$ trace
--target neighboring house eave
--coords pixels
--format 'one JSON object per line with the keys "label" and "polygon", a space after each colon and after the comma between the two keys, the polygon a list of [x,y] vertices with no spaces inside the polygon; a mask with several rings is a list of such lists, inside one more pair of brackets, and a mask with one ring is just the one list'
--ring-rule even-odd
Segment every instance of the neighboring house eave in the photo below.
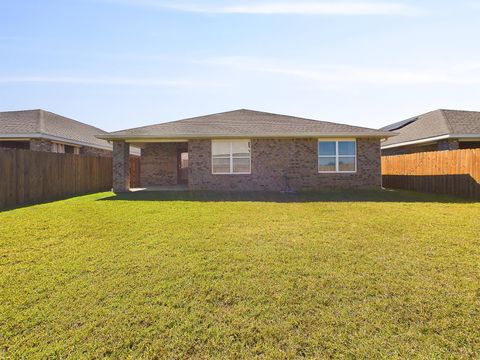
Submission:
{"label": "neighboring house eave", "polygon": [[111,151],[112,151],[112,146],[103,146],[95,144],[91,144],[86,142],[78,141],[73,140],[41,133],[35,133],[31,134],[0,134],[0,139],[17,140],[42,139],[51,141],[58,142],[68,145],[75,146],[84,146]]}
{"label": "neighboring house eave", "polygon": [[217,134],[193,135],[179,135],[173,136],[151,135],[96,135],[97,138],[110,141],[143,142],[185,142],[189,140],[200,139],[225,139],[264,138],[374,138],[385,139],[396,135],[396,133],[390,133],[372,134],[338,133],[319,133],[297,134],[237,134],[233,135]]}
{"label": "neighboring house eave", "polygon": [[387,149],[406,146],[413,145],[429,143],[447,139],[480,139],[480,134],[447,134],[443,135],[432,137],[415,140],[402,142],[386,145],[381,146],[381,149]]}

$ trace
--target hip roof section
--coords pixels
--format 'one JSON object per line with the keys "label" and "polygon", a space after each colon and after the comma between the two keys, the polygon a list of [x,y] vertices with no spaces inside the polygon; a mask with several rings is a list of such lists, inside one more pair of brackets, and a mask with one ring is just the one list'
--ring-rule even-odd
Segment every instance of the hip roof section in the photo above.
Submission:
{"label": "hip roof section", "polygon": [[419,116],[410,121],[405,121],[403,126],[402,122],[397,123],[383,128],[380,130],[386,130],[390,128],[396,128],[394,130],[398,135],[383,142],[381,146],[390,146],[418,140],[433,138],[443,135],[453,137],[457,136],[460,137],[467,135],[480,135],[480,112],[471,111],[449,110],[444,110],[440,109]]}
{"label": "hip roof section", "polygon": [[394,136],[394,133],[361,127],[276,114],[242,109],[233,111],[175,121],[114,132],[98,137],[111,140],[146,139],[176,139],[207,138],[239,138],[244,137],[261,138],[290,137],[326,137],[330,136],[355,137],[375,137],[382,138]]}

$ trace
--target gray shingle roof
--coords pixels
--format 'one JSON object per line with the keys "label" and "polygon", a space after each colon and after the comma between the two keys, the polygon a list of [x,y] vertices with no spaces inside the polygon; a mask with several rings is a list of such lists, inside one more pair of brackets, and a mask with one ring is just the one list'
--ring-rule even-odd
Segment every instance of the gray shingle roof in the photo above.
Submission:
{"label": "gray shingle roof", "polygon": [[105,139],[158,138],[187,138],[202,138],[217,137],[221,138],[238,137],[302,137],[325,136],[347,136],[380,137],[393,136],[392,133],[366,128],[288,116],[242,109],[233,111],[192,118],[115,132],[100,137]]}
{"label": "gray shingle roof", "polygon": [[59,141],[64,141],[69,143],[106,149],[112,149],[112,145],[106,141],[95,137],[95,135],[104,134],[108,133],[96,127],[89,125],[46,111],[40,110],[11,111],[7,112],[0,112],[0,138],[9,136],[18,135],[53,138]]}
{"label": "gray shingle roof", "polygon": [[[461,135],[480,135],[480,112],[470,111],[446,110],[440,109],[416,117],[415,121],[408,123],[403,127],[394,130],[398,135],[383,142],[381,146],[388,146],[411,141],[420,140],[443,135],[449,135],[453,137]],[[390,125],[379,130],[386,130],[393,127]]]}

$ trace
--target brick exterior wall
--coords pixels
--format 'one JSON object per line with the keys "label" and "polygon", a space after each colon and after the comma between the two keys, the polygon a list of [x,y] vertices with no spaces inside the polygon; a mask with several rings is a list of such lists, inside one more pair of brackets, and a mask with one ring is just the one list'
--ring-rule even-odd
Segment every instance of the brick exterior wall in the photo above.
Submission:
{"label": "brick exterior wall", "polygon": [[80,155],[91,156],[111,157],[112,157],[112,151],[108,150],[91,147],[86,146],[82,146],[80,149]]}
{"label": "brick exterior wall", "polygon": [[461,148],[461,143],[456,139],[447,139],[436,142],[432,144],[424,145],[415,145],[405,146],[387,149],[382,149],[382,156],[399,155],[416,153],[425,152],[444,151],[449,150],[456,150]]}
{"label": "brick exterior wall", "polygon": [[141,186],[171,186],[177,184],[177,149],[185,150],[188,145],[189,159],[189,190],[236,191],[278,191],[285,190],[285,175],[287,175],[290,187],[294,190],[317,190],[329,188],[379,188],[381,184],[381,170],[380,143],[379,139],[357,139],[357,173],[318,173],[318,162],[317,139],[251,139],[252,157],[252,174],[246,175],[212,175],[211,170],[211,140],[192,140],[187,143],[148,143],[142,151],[140,177]]}
{"label": "brick exterior wall", "polygon": [[318,162],[317,139],[251,139],[252,158],[252,173],[248,175],[212,175],[211,170],[211,140],[190,140],[189,145],[189,189],[194,190],[240,191],[280,191],[285,189],[285,175],[288,176],[289,185],[294,190],[316,190],[330,188],[379,188],[381,184],[381,172],[380,139],[357,139],[357,173],[334,174],[318,173]]}
{"label": "brick exterior wall", "polygon": [[382,156],[409,154],[421,152],[427,152],[436,151],[438,150],[438,146],[435,142],[435,144],[424,145],[420,146],[407,146],[385,149],[381,150]]}
{"label": "brick exterior wall", "polygon": [[113,190],[116,193],[127,192],[130,188],[130,148],[129,144],[124,142],[118,141],[114,141],[113,144]]}
{"label": "brick exterior wall", "polygon": [[52,142],[48,140],[38,139],[31,139],[30,142],[30,150],[34,151],[51,152],[52,150]]}
{"label": "brick exterior wall", "polygon": [[[112,151],[108,150],[102,149],[86,146],[80,146],[80,155],[89,156],[93,156],[112,157]],[[43,139],[30,139],[30,150],[34,151],[51,152],[52,150],[52,141]]]}
{"label": "brick exterior wall", "polygon": [[180,149],[187,152],[188,147],[188,143],[147,143],[141,151],[140,170],[140,183],[142,187],[157,185],[164,186],[172,186],[177,184],[177,150]]}
{"label": "brick exterior wall", "polygon": [[459,149],[459,141],[456,139],[445,139],[447,140],[442,140],[438,142],[438,149],[439,151],[450,150],[455,150]]}

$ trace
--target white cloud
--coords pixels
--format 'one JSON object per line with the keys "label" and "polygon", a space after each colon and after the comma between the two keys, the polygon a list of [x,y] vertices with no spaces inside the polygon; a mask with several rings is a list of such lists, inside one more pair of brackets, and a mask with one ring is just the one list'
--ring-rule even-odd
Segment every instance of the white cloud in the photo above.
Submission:
{"label": "white cloud", "polygon": [[239,1],[225,5],[200,3],[188,2],[153,0],[109,0],[116,2],[132,5],[156,7],[177,11],[189,12],[209,14],[248,14],[271,15],[400,15],[404,16],[413,15],[417,15],[421,13],[420,9],[400,3],[386,2],[361,2],[313,1],[291,1],[251,2]]}
{"label": "white cloud", "polygon": [[123,86],[143,86],[166,87],[187,87],[204,86],[207,84],[184,80],[169,80],[150,78],[136,78],[114,77],[83,77],[61,76],[18,76],[14,77],[0,77],[0,83],[45,83],[62,84],[85,85],[100,85]]}
{"label": "white cloud", "polygon": [[239,57],[210,58],[201,62],[207,65],[226,67],[243,71],[266,73],[296,78],[307,81],[323,84],[331,84],[354,83],[376,85],[395,84],[399,85],[406,84],[442,84],[459,85],[480,84],[480,74],[477,67],[471,66],[478,63],[469,63],[469,67],[464,64],[434,69],[396,69],[377,67],[364,67],[348,65],[335,65],[325,64],[312,67],[284,65],[273,59],[264,59]]}

